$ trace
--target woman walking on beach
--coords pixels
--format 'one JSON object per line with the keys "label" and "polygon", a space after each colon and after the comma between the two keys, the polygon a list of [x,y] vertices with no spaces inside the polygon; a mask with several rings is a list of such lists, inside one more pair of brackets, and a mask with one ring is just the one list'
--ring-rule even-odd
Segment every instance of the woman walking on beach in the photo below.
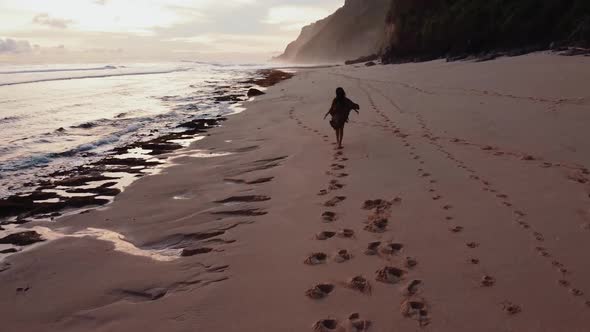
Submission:
{"label": "woman walking on beach", "polygon": [[323,118],[325,119],[330,113],[331,117],[330,124],[336,132],[336,137],[338,146],[337,149],[342,149],[342,143],[344,127],[346,122],[348,122],[350,111],[354,110],[358,114],[359,114],[358,110],[360,109],[359,105],[355,103],[346,97],[346,94],[343,88],[340,87],[336,89],[336,96],[333,101],[330,109]]}

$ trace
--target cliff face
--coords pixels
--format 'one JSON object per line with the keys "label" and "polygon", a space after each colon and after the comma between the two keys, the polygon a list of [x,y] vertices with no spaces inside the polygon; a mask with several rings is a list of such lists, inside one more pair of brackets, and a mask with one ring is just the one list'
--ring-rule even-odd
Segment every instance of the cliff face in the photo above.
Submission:
{"label": "cliff face", "polygon": [[387,11],[392,0],[346,0],[345,5],[328,17],[304,28],[297,40],[288,45],[283,55],[279,56],[279,60],[304,63],[337,62],[377,53],[385,46],[385,26]]}
{"label": "cliff face", "polygon": [[344,6],[330,16],[303,29],[298,39],[290,44],[279,59],[295,62],[334,62],[353,59],[373,54],[379,54],[384,62],[415,61],[446,57],[459,58],[469,55],[485,54],[489,52],[504,51],[510,55],[564,45],[590,47],[590,0],[376,0],[347,0]]}

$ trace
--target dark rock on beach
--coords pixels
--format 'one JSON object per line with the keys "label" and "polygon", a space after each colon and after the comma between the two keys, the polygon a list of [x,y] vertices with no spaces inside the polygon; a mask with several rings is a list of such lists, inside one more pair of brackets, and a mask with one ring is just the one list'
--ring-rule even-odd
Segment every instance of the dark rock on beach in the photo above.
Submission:
{"label": "dark rock on beach", "polygon": [[261,76],[260,78],[248,80],[240,83],[247,84],[255,84],[262,87],[269,87],[278,83],[281,81],[292,78],[294,74],[274,69],[263,69],[265,70],[260,70],[256,73]]}
{"label": "dark rock on beach", "polygon": [[[111,180],[116,178],[106,176],[97,172],[95,173],[91,173],[82,175],[74,176],[61,180],[53,182],[53,185],[58,186],[62,186],[73,187],[86,185],[90,182],[107,180]],[[56,196],[52,196],[51,199]],[[47,199],[49,198],[44,198]]]}
{"label": "dark rock on beach", "polygon": [[244,96],[240,94],[229,94],[231,95],[227,95],[216,97],[214,97],[215,101],[219,102],[238,101],[243,101],[242,97]]}
{"label": "dark rock on beach", "polygon": [[248,97],[252,97],[257,96],[264,95],[265,93],[259,90],[254,88],[250,88],[247,93]]}
{"label": "dark rock on beach", "polygon": [[[37,191],[28,196],[13,196],[0,200],[0,218],[14,216],[18,216],[17,223],[27,217],[39,214],[48,214],[68,208],[76,208],[93,205],[97,206],[106,204],[110,201],[106,199],[96,198],[95,196],[73,197],[62,197],[54,193],[46,193]],[[54,198],[59,198],[59,201],[53,203],[43,202],[37,202],[40,200],[44,200]],[[38,199],[36,197],[42,197],[45,195],[52,195],[50,198]]]}
{"label": "dark rock on beach", "polygon": [[40,234],[34,231],[25,231],[23,232],[11,234],[5,237],[0,239],[0,244],[9,244],[21,246],[25,246],[33,244],[39,242],[45,241]]}
{"label": "dark rock on beach", "polygon": [[368,62],[371,62],[379,59],[379,55],[375,54],[371,54],[373,55],[363,56],[353,60],[349,60],[345,61],[345,65],[350,65]]}

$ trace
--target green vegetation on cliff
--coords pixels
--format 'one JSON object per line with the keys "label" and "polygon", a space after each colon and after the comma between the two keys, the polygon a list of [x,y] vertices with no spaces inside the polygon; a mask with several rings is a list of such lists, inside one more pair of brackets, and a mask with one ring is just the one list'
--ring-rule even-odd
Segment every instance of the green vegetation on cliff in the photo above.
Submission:
{"label": "green vegetation on cliff", "polygon": [[590,42],[590,0],[393,0],[387,19],[390,41],[384,55],[384,61],[394,61],[405,58],[415,58],[422,59],[480,53],[501,50],[521,50],[546,49],[551,45],[571,45],[588,46]]}

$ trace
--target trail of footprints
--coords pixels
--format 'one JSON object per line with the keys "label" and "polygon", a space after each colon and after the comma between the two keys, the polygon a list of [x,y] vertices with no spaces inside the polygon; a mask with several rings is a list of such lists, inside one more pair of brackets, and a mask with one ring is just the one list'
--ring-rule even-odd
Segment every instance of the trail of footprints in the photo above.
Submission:
{"label": "trail of footprints", "polygon": [[[539,244],[545,241],[545,236],[542,232],[535,230],[533,226],[526,220],[527,213],[519,208],[510,200],[509,196],[493,186],[491,182],[483,178],[473,169],[447,151],[442,144],[438,142],[438,138],[434,137],[427,126],[422,116],[418,114],[416,116],[430,144],[447,158],[455,163],[457,167],[466,171],[469,175],[469,179],[480,185],[483,191],[490,193],[501,205],[510,210],[514,217],[514,221],[523,231],[527,232],[531,239]],[[535,250],[539,255],[547,260],[556,270],[560,275],[557,284],[567,289],[570,294],[574,296],[579,297],[584,295],[583,291],[575,287],[566,279],[571,273],[567,267],[558,260],[554,259],[552,254],[544,247],[540,245],[536,245]],[[533,161],[539,159],[528,155],[520,158],[526,161]],[[486,146],[481,149],[485,151],[493,151],[497,149]],[[588,300],[585,300],[585,305],[589,304]]]}
{"label": "trail of footprints", "polygon": [[[454,162],[458,167],[468,173],[469,179],[481,185],[483,190],[489,192],[503,206],[511,210],[514,216],[515,223],[522,229],[530,234],[531,238],[540,243],[545,241],[545,235],[534,229],[526,219],[526,212],[516,207],[514,203],[510,201],[509,197],[493,186],[490,181],[483,178],[472,168],[468,166],[445,149],[436,136],[431,132],[420,113],[415,116],[423,132],[422,137],[431,145],[448,159]],[[418,161],[417,175],[425,180],[430,187],[428,191],[433,201],[440,201],[444,198],[438,191],[436,187],[437,182],[433,175],[425,170],[425,163],[420,155],[416,153],[416,149],[407,139],[410,135],[403,132],[376,106],[369,92],[362,87],[359,81],[359,87],[365,92],[369,99],[372,108],[384,121],[389,126],[388,130],[402,141],[403,145],[407,148],[410,159]],[[556,283],[568,290],[571,295],[579,297],[584,295],[583,291],[575,287],[565,278],[570,272],[564,264],[552,258],[552,254],[543,246],[537,245],[535,249],[540,257],[544,258],[554,266],[561,277]],[[589,181],[585,175],[590,174],[586,169],[573,167],[578,172],[570,179],[583,184]],[[509,314],[518,314],[521,310],[520,306],[506,300],[503,304],[503,310]],[[440,208],[447,213],[444,219],[448,222],[453,222],[455,218],[450,212],[454,209],[453,205],[446,203]],[[497,280],[488,275],[483,275],[480,284],[485,287],[493,286]],[[449,227],[450,232],[455,234],[464,232],[464,226],[454,224]],[[476,242],[465,242],[466,248],[475,249],[481,245]],[[475,257],[471,257],[467,260],[472,264],[481,266],[481,261]],[[481,149],[487,151],[496,151],[495,155],[504,155],[495,148],[486,146]],[[527,155],[520,158],[525,161],[533,161],[540,159]],[[396,110],[401,113],[399,106],[388,99]],[[550,167],[550,163],[543,162],[542,167]],[[590,307],[590,300],[584,300],[585,305]],[[373,90],[377,90],[369,85]]]}
{"label": "trail of footprints", "polygon": [[[405,317],[415,319],[421,327],[430,323],[429,309],[426,300],[418,295],[422,280],[410,278],[412,269],[419,263],[412,256],[401,259],[401,267],[392,266],[389,262],[403,250],[404,245],[400,243],[387,243],[376,240],[368,243],[362,255],[371,256],[377,256],[387,262],[382,268],[374,272],[374,282],[394,285],[406,281],[402,289],[403,300],[400,304],[400,312]],[[315,240],[322,241],[328,241],[335,237],[356,240],[356,234],[361,230],[378,235],[387,231],[392,208],[394,204],[401,204],[401,198],[396,198],[390,201],[379,199],[365,201],[361,208],[370,212],[366,221],[356,229],[339,228],[335,230],[320,229],[314,236]],[[336,209],[347,197],[336,193],[347,186],[341,180],[349,176],[345,171],[347,158],[342,150],[335,150],[333,157],[333,162],[326,174],[333,178],[328,182],[326,189],[322,189],[316,194],[320,197],[334,195],[323,201],[322,205],[330,209],[323,212],[320,217],[320,224],[335,224],[340,217]],[[312,300],[320,300],[328,296],[339,288],[349,289],[362,294],[371,294],[373,281],[363,275],[355,275],[336,284],[325,282],[317,283],[305,291],[305,295]],[[330,318],[321,319],[312,326],[315,331],[344,331],[348,329],[352,331],[367,331],[374,323],[361,317],[359,313],[352,313],[347,319],[341,320]],[[310,266],[333,263],[344,263],[351,260],[356,256],[346,249],[340,248],[329,254],[321,252],[310,253],[305,259],[303,263]],[[307,126],[297,118],[292,108],[288,116],[302,128],[321,137],[327,143],[329,137]]]}
{"label": "trail of footprints", "polygon": [[[382,117],[385,122],[389,124],[389,132],[401,140],[402,145],[405,147],[409,157],[417,163],[417,171],[416,176],[423,181],[428,189],[427,192],[434,203],[439,204],[444,221],[450,223],[448,227],[450,234],[457,234],[462,233],[465,229],[463,225],[456,224],[452,211],[457,208],[443,196],[436,187],[438,182],[433,174],[426,170],[426,164],[421,155],[416,152],[417,150],[408,139],[410,135],[405,133],[390,120],[385,113],[378,108],[368,91],[363,89],[368,97],[372,108],[376,113]],[[478,267],[481,272],[481,278],[478,282],[481,287],[491,287],[495,285],[496,279],[487,273],[483,272],[488,270],[483,265],[479,258],[470,255],[465,260],[470,264]],[[502,306],[503,310],[509,314],[515,314],[521,311],[519,306],[508,301],[504,301],[511,304]],[[480,247],[480,244],[474,241],[467,241],[463,243],[467,249],[475,250]],[[459,240],[463,237],[455,237]],[[399,108],[396,104],[394,107]]]}

